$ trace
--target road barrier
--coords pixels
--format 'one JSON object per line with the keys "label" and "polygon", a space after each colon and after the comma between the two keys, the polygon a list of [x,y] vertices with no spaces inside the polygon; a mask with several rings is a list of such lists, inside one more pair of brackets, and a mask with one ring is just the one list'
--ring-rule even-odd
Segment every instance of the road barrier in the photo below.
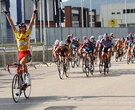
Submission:
{"label": "road barrier", "polygon": [[[36,46],[38,45],[34,45],[30,47],[31,55],[32,53],[32,58],[31,62],[28,63],[28,66],[32,66],[32,67],[36,68],[35,65],[40,64],[44,64],[48,66],[50,66],[46,63],[49,62],[53,61],[52,60],[52,46],[40,45]],[[1,67],[5,68],[7,64],[15,62],[17,62],[18,52],[17,48],[15,47],[0,47],[0,67]]]}

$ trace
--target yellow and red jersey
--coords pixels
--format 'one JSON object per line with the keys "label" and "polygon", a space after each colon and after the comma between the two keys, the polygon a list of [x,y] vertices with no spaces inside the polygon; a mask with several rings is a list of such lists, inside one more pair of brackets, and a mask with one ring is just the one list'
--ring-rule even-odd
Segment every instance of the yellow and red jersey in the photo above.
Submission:
{"label": "yellow and red jersey", "polygon": [[29,50],[29,43],[30,37],[29,37],[32,31],[33,30],[29,29],[25,32],[25,34],[20,33],[20,31],[19,31],[16,29],[13,31],[16,37],[17,41],[17,46],[19,51],[25,51]]}

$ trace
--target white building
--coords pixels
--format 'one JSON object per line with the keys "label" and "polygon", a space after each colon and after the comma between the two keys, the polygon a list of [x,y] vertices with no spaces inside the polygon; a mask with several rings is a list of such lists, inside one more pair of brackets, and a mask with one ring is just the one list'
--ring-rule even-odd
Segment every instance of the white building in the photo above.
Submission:
{"label": "white building", "polygon": [[100,8],[100,12],[101,16],[100,18],[102,27],[125,27],[127,24],[127,27],[135,27],[135,2],[133,3],[128,3],[125,5],[124,3],[120,4],[110,4],[102,5]]}

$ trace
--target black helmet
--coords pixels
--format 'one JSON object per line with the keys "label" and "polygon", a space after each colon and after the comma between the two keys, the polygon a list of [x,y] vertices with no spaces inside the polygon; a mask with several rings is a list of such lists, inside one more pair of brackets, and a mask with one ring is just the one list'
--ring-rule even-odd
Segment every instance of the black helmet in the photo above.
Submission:
{"label": "black helmet", "polygon": [[28,28],[27,27],[25,23],[20,23],[19,26],[19,28],[22,27]]}

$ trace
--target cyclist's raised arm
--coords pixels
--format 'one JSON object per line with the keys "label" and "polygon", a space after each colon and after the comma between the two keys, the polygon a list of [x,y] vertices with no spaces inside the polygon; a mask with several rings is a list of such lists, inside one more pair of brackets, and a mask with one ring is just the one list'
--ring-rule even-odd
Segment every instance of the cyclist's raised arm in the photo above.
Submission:
{"label": "cyclist's raised arm", "polygon": [[37,6],[35,2],[34,5],[34,10],[30,21],[29,28],[30,29],[32,29],[32,27],[34,23],[35,17],[36,19],[36,14],[38,10],[37,11]]}
{"label": "cyclist's raised arm", "polygon": [[11,26],[12,30],[15,31],[16,29],[12,20],[8,12],[5,8],[3,8],[3,12],[4,12],[8,21]]}

